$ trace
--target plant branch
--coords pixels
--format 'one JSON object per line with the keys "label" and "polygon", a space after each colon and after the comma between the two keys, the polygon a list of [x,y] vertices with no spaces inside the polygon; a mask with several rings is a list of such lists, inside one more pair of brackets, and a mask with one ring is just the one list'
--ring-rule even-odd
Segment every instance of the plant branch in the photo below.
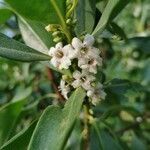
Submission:
{"label": "plant branch", "polygon": [[137,120],[128,126],[117,131],[116,130],[116,134],[122,134],[126,131],[131,130],[129,129],[134,129],[140,125],[142,123],[148,118],[150,118],[150,113],[145,113],[144,115],[140,117],[140,120]]}
{"label": "plant branch", "polygon": [[61,103],[65,101],[64,97],[62,96],[60,92],[56,83],[55,82],[54,74],[53,73],[50,68],[47,68],[47,74],[48,78],[51,82],[52,86],[54,89],[59,98],[59,100]]}

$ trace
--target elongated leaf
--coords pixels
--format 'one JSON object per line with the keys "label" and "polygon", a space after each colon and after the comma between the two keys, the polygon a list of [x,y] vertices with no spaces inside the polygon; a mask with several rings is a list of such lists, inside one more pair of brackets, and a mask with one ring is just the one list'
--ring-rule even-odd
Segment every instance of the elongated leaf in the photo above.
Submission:
{"label": "elongated leaf", "polygon": [[57,6],[60,11],[60,13],[62,16],[63,18],[65,15],[65,0],[44,0],[25,0],[5,0],[15,12],[23,17],[27,18],[28,19],[34,20],[42,22],[46,24],[53,23],[60,23],[60,19],[58,15],[58,14],[54,8],[52,4],[53,1],[55,2]]}
{"label": "elongated leaf", "polygon": [[83,33],[85,31],[89,33],[91,33],[93,29],[95,21],[95,17],[96,5],[95,6],[96,2],[95,0],[90,1],[92,0],[79,0],[78,3],[78,5],[76,11],[76,15],[78,22],[76,28],[76,33],[79,35]]}
{"label": "elongated leaf", "polygon": [[94,35],[99,34],[103,31],[109,22],[113,20],[126,5],[130,0],[125,1],[119,0],[109,0],[109,1],[106,6],[98,23],[95,29],[92,34]]}
{"label": "elongated leaf", "polygon": [[116,23],[112,22],[110,25],[110,32],[111,32],[121,37],[122,39],[127,40],[127,37],[125,33],[122,28],[118,25]]}
{"label": "elongated leaf", "polygon": [[26,129],[25,129],[16,135],[4,144],[0,149],[1,150],[11,150],[12,148],[18,150],[26,150],[28,145],[34,129],[35,129],[36,123],[38,122],[35,122],[31,124],[31,126]]}
{"label": "elongated leaf", "polygon": [[0,34],[0,56],[5,57],[7,58],[16,60],[29,62],[30,61],[39,61],[50,60],[50,57],[49,56],[42,53],[38,52],[35,50],[29,47],[25,46],[25,45],[14,40],[2,34]]}
{"label": "elongated leaf", "polygon": [[48,107],[43,114],[38,123],[31,139],[28,150],[42,150],[40,149],[48,150],[52,149],[53,150],[62,150],[68,138],[70,132],[75,122],[75,121],[79,114],[82,104],[83,100],[85,96],[85,92],[80,88],[78,88],[71,96],[67,102],[63,110],[59,107],[53,106]]}
{"label": "elongated leaf", "polygon": [[110,17],[111,21],[112,20],[118,15],[119,15],[119,14],[122,10],[123,8],[124,10],[125,6],[132,0],[121,1],[123,0],[118,0],[118,2],[113,11]]}
{"label": "elongated leaf", "polygon": [[45,30],[45,26],[41,23],[36,21],[32,21],[25,19],[24,19],[21,17],[19,17],[19,24],[20,30],[22,34],[23,38],[25,42],[28,46],[33,48],[41,52],[46,54],[48,53],[48,49],[53,46],[52,38],[49,33]]}

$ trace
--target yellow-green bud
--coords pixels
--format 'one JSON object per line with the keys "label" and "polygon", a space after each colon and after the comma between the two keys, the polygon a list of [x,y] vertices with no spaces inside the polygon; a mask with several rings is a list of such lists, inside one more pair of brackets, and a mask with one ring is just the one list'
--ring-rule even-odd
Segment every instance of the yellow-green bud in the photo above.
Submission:
{"label": "yellow-green bud", "polygon": [[73,25],[77,23],[77,19],[74,19],[72,22]]}
{"label": "yellow-green bud", "polygon": [[70,24],[69,25],[71,24],[71,19],[67,19],[66,24]]}
{"label": "yellow-green bud", "polygon": [[62,37],[57,37],[52,40],[56,43],[57,43],[61,41],[62,41]]}
{"label": "yellow-green bud", "polygon": [[68,76],[67,75],[63,75],[62,78],[65,82],[66,81],[68,80]]}
{"label": "yellow-green bud", "polygon": [[49,32],[51,31],[51,25],[49,25],[44,28]]}
{"label": "yellow-green bud", "polygon": [[52,37],[53,35],[54,37],[60,34],[62,32],[58,31],[56,31],[52,33]]}
{"label": "yellow-green bud", "polygon": [[60,26],[61,25],[53,24],[50,24],[44,28],[49,32],[53,32],[57,31]]}
{"label": "yellow-green bud", "polygon": [[69,3],[67,6],[67,10],[70,10],[72,6],[72,3]]}
{"label": "yellow-green bud", "polygon": [[97,83],[93,82],[92,81],[91,86],[95,87],[97,85],[95,84]]}

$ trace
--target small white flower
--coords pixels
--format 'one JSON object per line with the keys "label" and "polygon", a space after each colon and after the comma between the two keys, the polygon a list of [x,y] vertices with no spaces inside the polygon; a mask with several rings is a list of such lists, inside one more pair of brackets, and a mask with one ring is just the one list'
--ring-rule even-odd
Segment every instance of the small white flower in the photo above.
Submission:
{"label": "small white flower", "polygon": [[75,38],[72,39],[72,45],[76,52],[76,57],[83,57],[81,56],[87,57],[85,56],[87,52],[91,49],[92,49],[93,45],[95,41],[93,36],[88,34],[87,34],[84,39],[83,42],[79,39],[75,37]]}
{"label": "small white flower", "polygon": [[76,49],[82,49],[84,47],[92,47],[93,43],[94,45],[95,40],[93,36],[88,34],[86,35],[85,36],[83,42],[79,39],[75,37],[76,38],[73,38],[72,42],[72,46]]}
{"label": "small white flower", "polygon": [[101,57],[95,58],[91,56],[90,58],[83,58],[78,60],[78,65],[80,68],[90,72],[91,73],[92,73],[96,74],[97,72],[97,66],[102,66],[102,58]]}
{"label": "small white flower", "polygon": [[95,80],[96,78],[92,75],[87,72],[83,71],[82,70],[82,74],[80,71],[75,71],[73,74],[73,78],[76,79],[72,82],[72,86],[75,88],[82,86],[85,90],[89,90],[91,87],[91,82]]}
{"label": "small white flower", "polygon": [[91,101],[93,105],[97,105],[100,101],[105,99],[106,95],[106,93],[104,92],[102,84],[99,83],[95,86],[97,87],[92,87],[94,88],[87,91],[87,95],[90,99],[91,98],[92,101]]}
{"label": "small white flower", "polygon": [[64,97],[66,99],[68,99],[68,96],[67,96],[70,91],[70,89],[69,85],[66,85],[66,82],[63,80],[60,81],[60,86],[59,86],[61,93]]}
{"label": "small white flower", "polygon": [[94,47],[93,48],[94,41],[95,41],[93,36],[88,34],[85,37],[83,42],[77,38],[73,38],[72,42],[72,46],[73,46],[75,50],[77,55],[76,56],[78,59],[78,66],[82,69],[88,70],[90,72],[95,74],[96,72],[97,74],[97,66],[101,66],[102,64],[102,58],[100,56],[100,50]]}
{"label": "small white flower", "polygon": [[57,43],[55,47],[50,48],[49,53],[50,56],[52,57],[51,62],[53,65],[53,66],[58,68],[59,69],[68,69],[71,64],[71,58],[72,60],[74,55],[73,54],[74,50],[70,44],[67,45],[63,47],[62,43],[60,42],[61,43]]}

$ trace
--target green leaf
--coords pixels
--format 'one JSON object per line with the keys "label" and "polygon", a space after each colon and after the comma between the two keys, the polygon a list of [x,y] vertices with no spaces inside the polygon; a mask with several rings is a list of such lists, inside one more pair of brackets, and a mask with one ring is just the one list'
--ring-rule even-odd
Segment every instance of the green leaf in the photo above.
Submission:
{"label": "green leaf", "polygon": [[79,117],[76,121],[75,126],[74,124],[74,128],[69,138],[68,142],[67,142],[65,147],[64,150],[80,150],[81,149],[82,139],[82,124],[80,119]]}
{"label": "green leaf", "polygon": [[5,9],[1,9],[0,7],[0,24],[2,24],[6,22],[11,16],[12,14],[9,10]]}
{"label": "green leaf", "polygon": [[118,79],[116,78],[107,83],[104,87],[107,94],[106,98],[107,100],[111,99],[112,100],[108,103],[114,103],[118,102],[120,103],[124,101],[124,102],[130,97],[130,93],[135,93],[136,95],[144,92],[147,91],[146,87],[142,86],[140,83],[134,82],[124,79]]}
{"label": "green leaf", "polygon": [[147,143],[144,143],[142,139],[137,137],[136,135],[135,135],[132,140],[131,145],[131,150],[147,150],[148,148],[146,144]]}
{"label": "green leaf", "polygon": [[109,0],[109,1],[106,6],[98,23],[95,29],[92,34],[96,36],[98,34],[102,33],[103,29],[104,30],[108,23],[112,21],[119,13],[127,4],[130,0],[123,1],[121,0]]}
{"label": "green leaf", "polygon": [[28,89],[23,92],[27,93],[23,95],[24,96],[18,97],[18,96],[14,98],[13,97],[13,101],[0,108],[0,146],[6,141],[11,133],[11,131],[13,128],[15,124],[15,122],[17,118],[21,112],[22,109],[25,103],[26,98],[28,97],[30,93],[29,89]]}
{"label": "green leaf", "polygon": [[14,102],[24,99],[31,94],[32,90],[32,89],[33,88],[29,87],[26,89],[22,88],[18,88],[20,89],[16,91],[16,93],[12,99],[11,102]]}
{"label": "green leaf", "polygon": [[[116,16],[120,14],[120,13],[126,6],[131,0],[121,1],[123,0],[118,0],[118,2],[113,11],[111,14],[110,19],[113,20]],[[116,0],[112,0],[114,1]]]}
{"label": "green leaf", "polygon": [[127,37],[123,29],[117,24],[113,22],[110,24],[110,30],[108,30],[114,34],[118,35],[120,37],[125,40],[127,40]]}
{"label": "green leaf", "polygon": [[38,52],[35,50],[21,43],[19,43],[19,42],[7,37],[8,36],[6,36],[2,34],[0,34],[0,56],[20,61],[27,61],[25,62],[34,61],[39,61],[50,60],[50,56],[46,55],[42,53]]}
{"label": "green leaf", "polygon": [[1,109],[0,110],[0,145],[1,145],[5,142],[8,137],[15,122],[15,121],[19,115],[21,111],[21,109],[24,103],[24,101],[18,101],[20,102],[10,103],[10,104],[6,106]]}
{"label": "green leaf", "polygon": [[37,122],[32,123],[28,128],[27,128],[20,132],[4,144],[0,149],[1,150],[11,150],[12,148],[18,150],[26,150],[30,140],[30,136],[31,137],[34,130]]}
{"label": "green leaf", "polygon": [[134,37],[129,39],[128,42],[129,40],[129,46],[130,44],[133,48],[134,49],[140,50],[142,53],[147,54],[149,55],[150,53],[150,48],[149,50],[150,46],[150,36],[146,37]]}
{"label": "green leaf", "polygon": [[77,25],[76,26],[76,31],[77,35],[80,35],[85,31],[89,33],[91,33],[93,29],[95,21],[95,17],[96,5],[96,1],[94,0],[90,1],[92,0],[79,0],[78,3],[76,11],[76,17],[78,21]]}
{"label": "green leaf", "polygon": [[121,146],[118,142],[119,141],[115,139],[106,131],[105,131],[99,127],[98,123],[94,122],[96,123],[92,124],[91,137],[91,150],[94,150],[93,146],[94,147],[96,148],[94,149],[105,150],[123,150],[123,148]]}
{"label": "green leaf", "polygon": [[71,96],[67,102],[64,108],[62,109],[59,107],[55,106],[51,106],[46,109],[39,121],[34,132],[30,142],[28,150],[42,150],[40,149],[48,150],[52,149],[53,150],[62,150],[65,145],[66,142],[76,120],[79,114],[85,95],[84,89],[78,88]]}
{"label": "green leaf", "polygon": [[145,90],[145,88],[140,84],[136,82],[132,82],[128,80],[124,79],[118,79],[116,78],[107,83],[107,86],[106,84],[105,89],[110,90],[113,92],[120,94],[125,94],[125,92],[129,91],[127,90],[132,90],[138,92]]}
{"label": "green leaf", "polygon": [[100,133],[102,138],[102,142],[104,149],[105,150],[111,150],[109,149],[114,150],[123,150],[120,145],[119,145],[117,141],[114,140],[116,139],[114,139],[110,136],[108,132],[104,131],[100,131],[102,132]]}
{"label": "green leaf", "polygon": [[93,123],[91,128],[90,141],[91,141],[90,144],[90,149],[92,150],[101,149],[99,150],[104,150],[102,142],[102,138],[100,132],[100,130],[97,124],[95,123]]}
{"label": "green leaf", "polygon": [[54,7],[53,2],[55,2],[59,10],[62,17],[65,18],[65,0],[43,0],[27,0],[23,1],[13,0],[5,0],[5,2],[7,2],[9,4],[13,11],[20,15],[24,18],[31,19],[29,20],[34,20],[45,23],[46,25],[50,23],[52,24],[56,24],[62,22],[60,21],[60,17],[59,15]]}
{"label": "green leaf", "polygon": [[138,112],[136,109],[131,106],[127,106],[115,105],[111,105],[113,106],[109,106],[109,109],[107,106],[107,110],[105,110],[103,114],[100,116],[100,114],[98,114],[98,108],[95,110],[94,111],[95,115],[97,112],[97,115],[95,116],[99,117],[99,120],[102,121],[106,120],[107,118],[113,115],[117,115],[118,114],[122,111],[124,111],[129,112],[133,114],[137,114]]}
{"label": "green leaf", "polygon": [[52,38],[49,33],[45,30],[45,26],[41,23],[36,21],[32,21],[25,19],[24,19],[21,17],[19,17],[19,27],[22,35],[25,42],[28,46],[37,50],[45,54],[47,54],[49,49],[49,48],[53,46]]}

